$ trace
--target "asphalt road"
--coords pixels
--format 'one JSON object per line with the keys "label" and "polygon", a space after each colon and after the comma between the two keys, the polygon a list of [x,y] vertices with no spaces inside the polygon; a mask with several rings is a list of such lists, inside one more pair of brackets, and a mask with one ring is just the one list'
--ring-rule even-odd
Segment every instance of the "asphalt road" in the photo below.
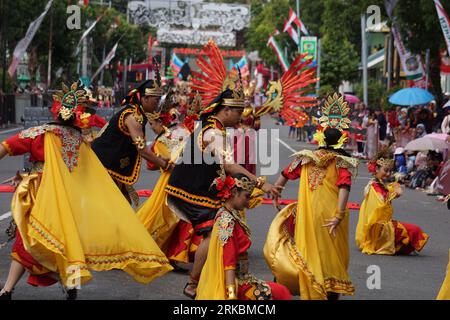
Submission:
{"label": "asphalt road", "polygon": [[[350,249],[351,253],[350,276],[356,288],[355,295],[343,299],[358,299],[371,300],[384,299],[388,300],[405,299],[435,299],[445,274],[450,244],[450,211],[441,203],[421,192],[407,189],[403,197],[394,202],[394,217],[398,220],[417,224],[431,236],[428,244],[418,256],[391,256],[363,255],[357,250],[354,240],[358,211],[351,211],[350,234]],[[123,272],[114,270],[95,274],[92,281],[83,286],[79,294],[79,299],[105,299],[109,300],[146,299],[188,299],[181,294],[186,280],[186,275],[173,272],[146,285],[134,282],[132,278]],[[249,252],[251,272],[262,279],[271,280],[273,277],[264,260],[262,250],[269,225],[275,213],[272,206],[263,205],[248,213],[248,221],[251,228],[253,244]],[[288,139],[288,128],[275,125],[272,119],[268,118],[263,120],[263,128],[278,129],[279,137],[272,133],[260,140],[261,145],[266,144],[275,147],[271,165],[281,169],[289,163],[292,151],[313,147],[307,144]],[[14,295],[14,299],[34,300],[43,299],[63,300],[61,288],[57,285],[47,288],[36,288],[27,284],[24,277],[17,286]],[[354,181],[349,201],[361,203],[363,191],[370,178],[364,164],[360,164],[358,177]],[[22,165],[22,157],[7,157],[0,161],[0,177],[1,181],[12,176]],[[10,218],[5,218],[10,209],[11,194],[0,194],[0,243],[6,240],[5,230]],[[11,244],[0,250],[0,284],[4,283],[9,269]],[[144,168],[135,189],[152,189],[158,178],[158,173],[148,171]],[[368,267],[374,265],[380,267],[381,289],[367,289],[367,279],[371,274],[367,273]],[[297,196],[298,182],[289,182],[282,197],[294,200]],[[15,132],[0,133],[0,139],[3,140]],[[269,176],[271,183],[276,180],[277,175]]]}

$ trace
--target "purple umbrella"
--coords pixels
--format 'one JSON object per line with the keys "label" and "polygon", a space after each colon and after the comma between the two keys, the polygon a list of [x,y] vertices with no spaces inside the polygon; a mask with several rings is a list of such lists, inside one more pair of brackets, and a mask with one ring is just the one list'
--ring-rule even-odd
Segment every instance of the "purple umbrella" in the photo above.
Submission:
{"label": "purple umbrella", "polygon": [[353,104],[360,103],[360,99],[357,97],[353,95],[349,94],[345,94],[344,96],[346,101],[350,103],[351,104]]}

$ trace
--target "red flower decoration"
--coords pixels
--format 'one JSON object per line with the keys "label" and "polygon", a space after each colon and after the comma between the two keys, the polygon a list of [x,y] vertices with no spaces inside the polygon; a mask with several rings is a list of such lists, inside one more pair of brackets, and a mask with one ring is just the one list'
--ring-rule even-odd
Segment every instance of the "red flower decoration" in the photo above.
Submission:
{"label": "red flower decoration", "polygon": [[171,124],[171,123],[174,119],[174,116],[168,113],[163,113],[165,114],[161,114],[160,117],[161,120],[163,125],[167,126]]}
{"label": "red flower decoration", "polygon": [[57,119],[59,111],[60,110],[62,106],[61,102],[55,101],[54,101],[52,105],[51,112],[52,113],[55,120]]}
{"label": "red flower decoration", "polygon": [[216,188],[218,192],[217,196],[220,198],[225,199],[225,200],[231,197],[231,189],[234,187],[235,183],[234,179],[231,176],[227,176],[224,181],[220,177],[215,179],[214,182]]}
{"label": "red flower decoration", "polygon": [[367,166],[368,167],[368,171],[373,174],[376,173],[376,162],[369,162]]}

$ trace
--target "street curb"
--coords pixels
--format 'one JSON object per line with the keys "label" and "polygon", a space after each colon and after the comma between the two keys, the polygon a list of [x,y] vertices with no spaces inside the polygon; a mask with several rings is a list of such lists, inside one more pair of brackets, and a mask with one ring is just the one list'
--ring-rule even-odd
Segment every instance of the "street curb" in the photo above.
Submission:
{"label": "street curb", "polygon": [[14,132],[19,131],[24,129],[24,127],[22,126],[19,127],[11,128],[0,129],[0,134],[5,134]]}

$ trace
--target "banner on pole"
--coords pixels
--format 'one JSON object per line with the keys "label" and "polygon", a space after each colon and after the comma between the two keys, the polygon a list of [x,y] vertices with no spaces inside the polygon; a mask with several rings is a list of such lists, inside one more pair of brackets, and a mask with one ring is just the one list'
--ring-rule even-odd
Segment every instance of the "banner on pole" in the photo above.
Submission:
{"label": "banner on pole", "polygon": [[14,50],[11,64],[9,68],[8,67],[8,72],[11,78],[15,72],[17,67],[31,42],[40,26],[42,22],[49,10],[54,0],[50,0],[47,4],[45,8],[44,12],[42,12],[40,16],[30,24],[28,28],[24,38],[20,40],[20,41],[16,46]]}
{"label": "banner on pole", "polygon": [[414,55],[405,47],[400,33],[398,29],[393,24],[391,28],[395,45],[397,49],[406,78],[410,81],[410,85],[415,87],[426,88],[426,76],[423,65],[421,59],[419,55]]}
{"label": "banner on pole", "polygon": [[[91,78],[91,81],[93,81],[97,75],[102,71],[105,66],[109,64],[114,57],[115,56],[118,45],[118,42],[117,42],[108,54],[105,59],[97,70]],[[130,61],[130,65],[131,67],[131,63]]]}
{"label": "banner on pole", "polygon": [[105,14],[104,12],[103,14],[98,17],[85,31],[82,35],[79,41],[73,54],[73,56],[77,56],[78,55],[80,51],[80,47],[82,42],[87,36],[94,28],[98,22],[102,19]]}
{"label": "banner on pole", "polygon": [[450,19],[439,0],[434,0],[434,1],[438,15],[441,26],[447,46],[447,50],[450,56]]}

